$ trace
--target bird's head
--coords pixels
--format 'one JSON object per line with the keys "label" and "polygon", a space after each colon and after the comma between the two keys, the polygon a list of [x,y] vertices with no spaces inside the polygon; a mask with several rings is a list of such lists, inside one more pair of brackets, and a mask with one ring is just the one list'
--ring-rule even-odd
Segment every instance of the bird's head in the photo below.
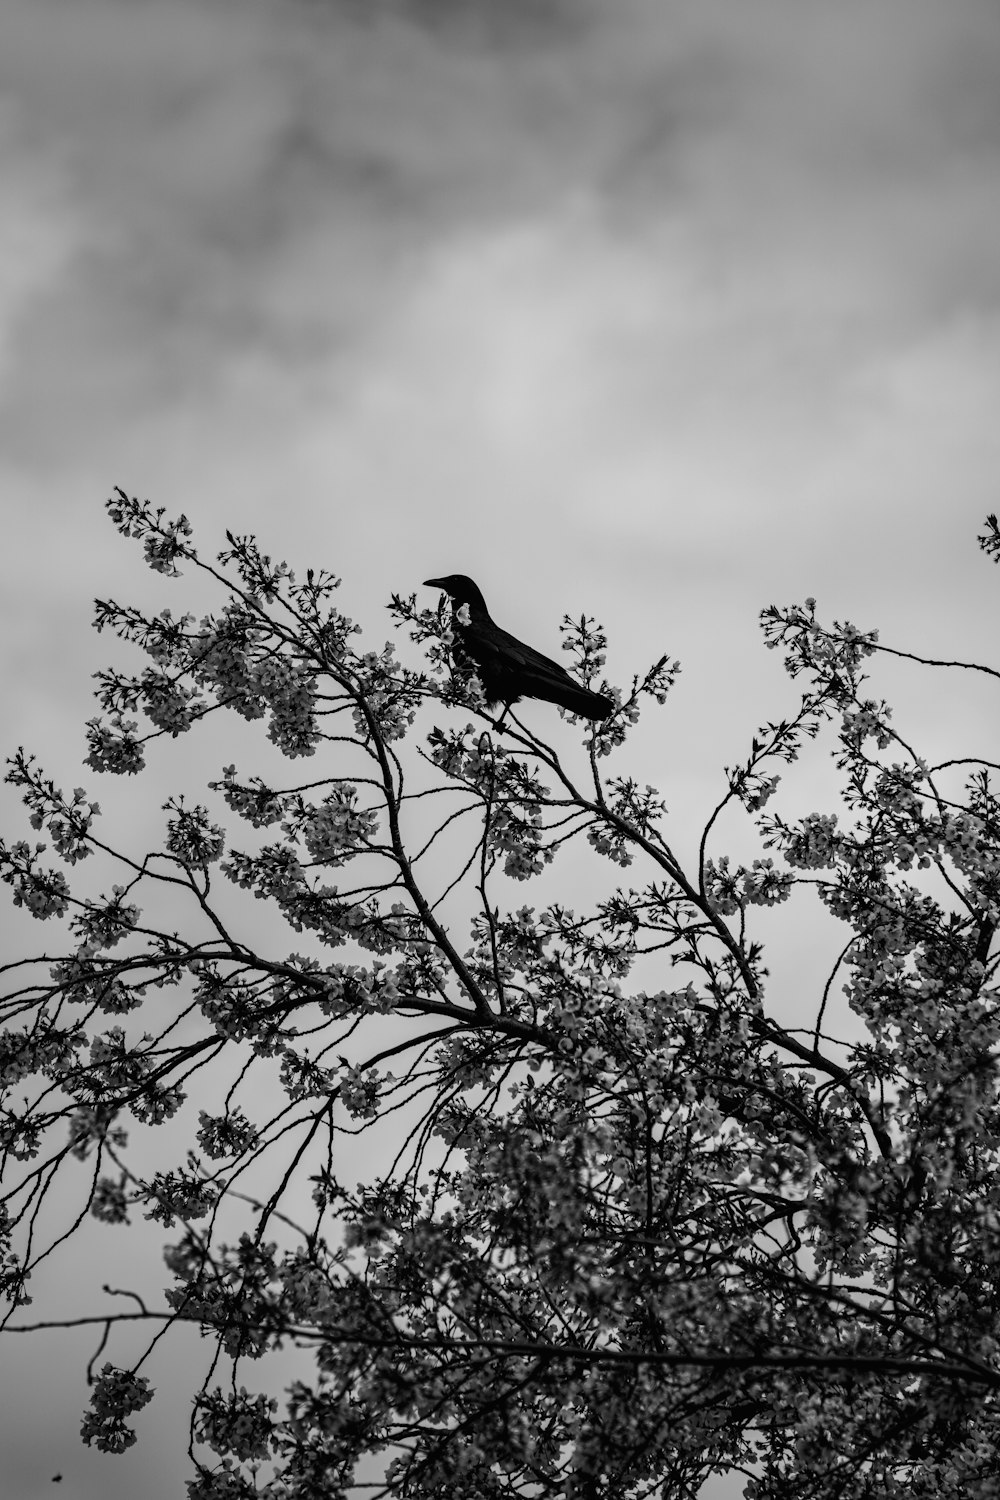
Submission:
{"label": "bird's head", "polygon": [[456,608],[466,604],[473,610],[487,613],[484,597],[475,582],[467,575],[455,574],[423,581],[425,586],[432,586],[441,588],[450,596]]}

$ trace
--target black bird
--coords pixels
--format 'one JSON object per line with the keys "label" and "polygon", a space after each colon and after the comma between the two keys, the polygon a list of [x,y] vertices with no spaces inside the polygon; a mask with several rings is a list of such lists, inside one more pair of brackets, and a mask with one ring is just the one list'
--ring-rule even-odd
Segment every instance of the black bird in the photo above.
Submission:
{"label": "black bird", "polygon": [[555,703],[578,715],[594,720],[604,720],[613,712],[615,705],[610,699],[592,692],[578,683],[559,665],[497,626],[489,614],[482,593],[472,579],[465,575],[457,574],[424,581],[425,585],[442,588],[451,598],[455,615],[463,605],[468,605],[469,625],[455,621],[455,633],[462,651],[476,667],[488,703],[502,702],[508,706],[523,698],[534,698]]}

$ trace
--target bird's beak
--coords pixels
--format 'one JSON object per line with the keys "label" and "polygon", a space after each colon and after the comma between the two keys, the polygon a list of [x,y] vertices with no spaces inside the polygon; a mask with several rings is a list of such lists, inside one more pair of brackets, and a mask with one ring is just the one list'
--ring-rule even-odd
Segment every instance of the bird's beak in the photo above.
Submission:
{"label": "bird's beak", "polygon": [[424,580],[423,586],[444,587],[444,579],[434,579]]}

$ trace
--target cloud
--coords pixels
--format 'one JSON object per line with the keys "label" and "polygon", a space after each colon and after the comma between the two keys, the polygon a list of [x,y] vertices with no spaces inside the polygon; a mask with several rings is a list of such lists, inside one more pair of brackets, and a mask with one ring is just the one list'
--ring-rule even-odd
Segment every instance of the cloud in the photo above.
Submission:
{"label": "cloud", "polygon": [[770,325],[775,365],[806,357],[819,375],[867,341],[897,339],[904,324],[996,304],[997,161],[1000,115],[994,101],[1000,22],[989,4],[884,1],[863,8],[622,0],[614,5],[505,7],[502,25],[495,6],[305,4],[287,7],[186,0],[20,0],[7,27],[0,90],[22,125],[17,179],[60,181],[63,192],[34,236],[32,311],[7,332],[4,438],[37,463],[77,450],[100,421],[188,403],[207,404],[247,358],[267,361],[280,381],[333,361],[348,370],[354,352],[435,281],[437,260],[524,224],[551,229],[564,263],[551,259],[557,302],[562,272],[582,283],[562,234],[568,204],[589,199],[619,272],[633,259],[647,301],[648,345],[677,314],[668,304],[693,286],[705,361],[730,329],[760,350]]}

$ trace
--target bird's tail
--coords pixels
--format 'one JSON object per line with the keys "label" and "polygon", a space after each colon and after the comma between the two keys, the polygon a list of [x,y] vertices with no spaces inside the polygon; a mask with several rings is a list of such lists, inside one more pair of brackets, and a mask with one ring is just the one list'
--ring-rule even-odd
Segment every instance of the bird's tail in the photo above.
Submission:
{"label": "bird's tail", "polygon": [[545,695],[551,701],[578,715],[592,720],[603,721],[614,711],[614,702],[581,686],[570,685],[560,685],[547,684]]}

